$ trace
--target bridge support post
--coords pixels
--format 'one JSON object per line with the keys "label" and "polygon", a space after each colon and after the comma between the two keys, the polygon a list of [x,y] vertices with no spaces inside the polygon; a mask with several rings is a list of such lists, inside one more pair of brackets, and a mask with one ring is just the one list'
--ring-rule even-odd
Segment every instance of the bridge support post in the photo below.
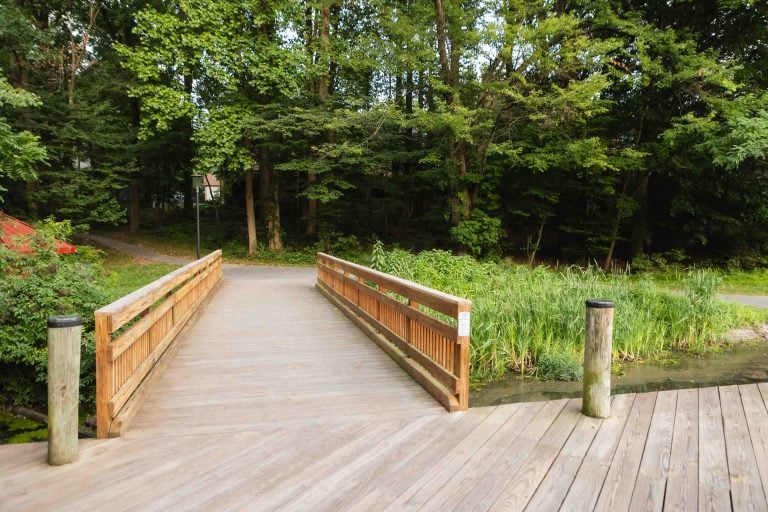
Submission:
{"label": "bridge support post", "polygon": [[48,464],[56,466],[74,462],[78,456],[78,420],[80,355],[82,320],[77,316],[55,316],[48,319],[48,432]]}
{"label": "bridge support post", "polygon": [[610,301],[596,300],[586,300],[586,316],[584,358],[583,393],[582,411],[585,415],[598,418],[608,418],[610,414],[610,382],[614,304]]}

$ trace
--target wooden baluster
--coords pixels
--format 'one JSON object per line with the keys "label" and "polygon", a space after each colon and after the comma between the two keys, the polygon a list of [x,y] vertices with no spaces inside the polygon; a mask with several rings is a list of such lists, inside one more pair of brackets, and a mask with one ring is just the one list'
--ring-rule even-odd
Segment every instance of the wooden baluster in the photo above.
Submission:
{"label": "wooden baluster", "polygon": [[[406,316],[406,330],[407,336],[406,340],[412,345],[420,349],[421,350],[422,341],[422,337],[417,329],[418,325],[416,321],[415,323],[409,316]],[[419,303],[409,297],[408,304],[411,309],[418,311],[419,307]]]}

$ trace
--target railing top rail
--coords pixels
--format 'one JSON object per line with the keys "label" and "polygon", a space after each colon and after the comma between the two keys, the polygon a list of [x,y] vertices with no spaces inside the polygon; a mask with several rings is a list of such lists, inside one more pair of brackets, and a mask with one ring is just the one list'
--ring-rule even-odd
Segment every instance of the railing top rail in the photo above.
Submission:
{"label": "railing top rail", "polygon": [[109,318],[108,329],[110,333],[115,331],[130,320],[136,315],[151,305],[174,288],[188,279],[190,274],[194,272],[199,268],[206,266],[213,261],[221,257],[222,251],[217,250],[200,259],[192,262],[113,302],[95,311],[95,315]]}
{"label": "railing top rail", "polygon": [[337,264],[358,276],[375,282],[394,292],[414,300],[436,311],[449,315],[455,315],[458,310],[471,306],[470,300],[459,297],[427,287],[411,281],[391,275],[354,263],[320,252],[316,256]]}

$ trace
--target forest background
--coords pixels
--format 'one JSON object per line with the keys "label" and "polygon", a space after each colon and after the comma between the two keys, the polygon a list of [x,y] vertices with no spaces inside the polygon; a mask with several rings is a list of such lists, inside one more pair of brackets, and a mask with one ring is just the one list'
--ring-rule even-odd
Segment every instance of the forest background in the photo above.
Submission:
{"label": "forest background", "polygon": [[204,219],[217,220],[216,235],[254,253],[259,246],[276,250],[344,242],[366,245],[376,239],[413,248],[443,247],[473,253],[601,264],[701,260],[747,267],[763,264],[768,253],[768,196],[767,5],[761,1],[312,0],[182,0],[161,2],[148,0],[0,0],[0,194],[4,211],[26,219],[69,219],[80,229],[125,224],[135,232],[193,218],[192,172],[215,173],[224,180],[222,197],[203,208]]}

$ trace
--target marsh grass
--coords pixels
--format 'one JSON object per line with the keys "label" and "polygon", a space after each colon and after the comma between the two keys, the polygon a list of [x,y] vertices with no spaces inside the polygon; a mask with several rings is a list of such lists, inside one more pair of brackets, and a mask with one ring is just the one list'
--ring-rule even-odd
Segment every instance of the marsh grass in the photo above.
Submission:
{"label": "marsh grass", "polygon": [[606,299],[615,301],[614,340],[614,360],[627,361],[660,356],[671,349],[702,353],[717,345],[723,334],[731,328],[765,321],[767,314],[749,307],[718,301],[716,295],[722,279],[710,270],[691,271],[680,284],[682,291],[666,291],[648,279],[632,277],[625,273],[606,273],[596,268],[569,267],[555,271],[542,266],[533,268],[507,263],[483,263],[466,256],[455,256],[445,251],[429,251],[414,255],[398,249],[390,251],[375,250],[375,266],[384,271],[456,295],[472,299],[472,322],[471,373],[475,383],[501,378],[506,372],[535,373],[543,360],[547,376],[572,375],[573,361],[580,361],[583,348],[585,299]]}

